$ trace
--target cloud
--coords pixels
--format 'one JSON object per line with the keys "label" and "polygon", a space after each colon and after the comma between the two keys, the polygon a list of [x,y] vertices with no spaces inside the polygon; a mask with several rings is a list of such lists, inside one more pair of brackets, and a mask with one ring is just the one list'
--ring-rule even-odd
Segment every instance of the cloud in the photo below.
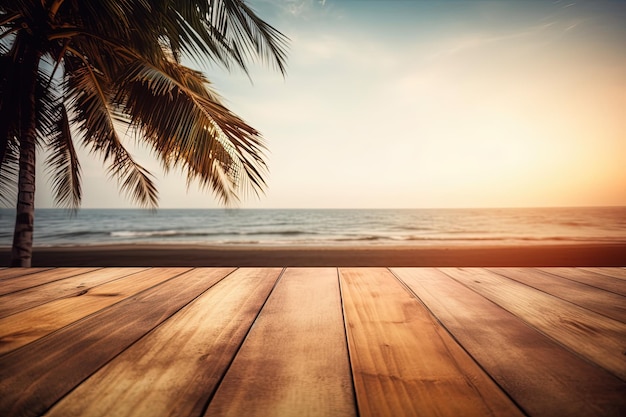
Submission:
{"label": "cloud", "polygon": [[536,39],[542,43],[547,42],[572,30],[582,24],[584,21],[580,19],[574,20],[569,19],[561,21],[552,21],[532,26],[508,33],[498,34],[493,34],[475,33],[458,36],[450,40],[446,41],[444,46],[428,57],[427,61],[432,62],[468,51],[477,50],[483,48],[515,41],[531,40]]}
{"label": "cloud", "polygon": [[288,16],[300,18],[307,18],[314,14],[320,7],[326,7],[326,0],[265,0],[266,3],[270,3],[274,7],[279,10],[284,14]]}

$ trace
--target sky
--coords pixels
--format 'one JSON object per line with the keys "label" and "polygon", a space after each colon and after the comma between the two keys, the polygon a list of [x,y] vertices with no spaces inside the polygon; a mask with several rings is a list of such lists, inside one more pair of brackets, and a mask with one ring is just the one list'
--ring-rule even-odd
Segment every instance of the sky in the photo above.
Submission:
{"label": "sky", "polygon": [[[237,205],[242,208],[439,208],[576,206],[626,205],[626,24],[626,1],[563,1],[291,0],[254,0],[248,2],[259,15],[290,38],[287,73],[284,77],[267,65],[252,65],[250,78],[239,70],[228,72],[211,64],[201,67],[231,109],[262,133],[268,144],[268,189],[259,199],[251,195]],[[165,175],[146,149],[132,148],[136,159],[155,174],[162,208],[220,208],[219,200],[209,191],[199,189],[195,184],[187,188],[185,175],[174,172]],[[107,176],[100,160],[82,151],[84,208],[136,207]],[[39,167],[36,207],[54,206],[44,169]]]}

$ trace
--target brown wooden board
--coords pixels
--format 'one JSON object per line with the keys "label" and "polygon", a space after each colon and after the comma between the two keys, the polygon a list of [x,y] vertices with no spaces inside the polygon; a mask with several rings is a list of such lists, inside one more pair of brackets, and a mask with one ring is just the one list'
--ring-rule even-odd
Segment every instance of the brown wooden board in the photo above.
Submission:
{"label": "brown wooden board", "polygon": [[340,268],[340,274],[349,349],[360,416],[415,416],[420,415],[455,416],[522,416],[521,411],[456,342],[414,296],[386,269],[352,269]]}
{"label": "brown wooden board", "polygon": [[519,318],[441,272],[430,268],[392,268],[393,272],[417,295],[463,347],[520,406],[529,415],[535,417],[572,416],[626,416],[626,383],[613,375],[583,359],[529,326]]}
{"label": "brown wooden board", "polygon": [[618,278],[626,281],[626,268],[616,267],[596,267],[594,268],[584,268],[582,269],[613,277]]}
{"label": "brown wooden board", "polygon": [[0,415],[17,416],[35,416],[41,414],[96,371],[158,325],[166,320],[229,273],[231,268],[193,270],[182,274],[173,272],[171,280],[165,278],[161,284],[139,293],[111,307],[101,311],[8,354],[0,357]]}
{"label": "brown wooden board", "polygon": [[573,303],[579,306],[604,315],[626,324],[626,297],[591,286],[545,273],[541,271],[530,268],[487,268],[491,271],[562,299]]}
{"label": "brown wooden board", "polygon": [[583,308],[513,280],[483,269],[461,268],[440,268],[447,274],[519,317],[527,323],[577,353],[611,372],[623,380],[626,380],[626,361],[623,352],[626,345],[626,324]]}
{"label": "brown wooden board", "polygon": [[78,275],[84,274],[99,268],[57,268],[46,270],[42,270],[37,272],[31,273],[29,268],[17,268],[17,270],[27,272],[27,274],[21,276],[17,275],[9,279],[0,281],[0,295],[8,294],[14,292],[41,285],[50,283],[54,281]]}
{"label": "brown wooden board", "polygon": [[52,269],[48,267],[32,268],[18,268],[16,267],[12,268],[8,268],[4,267],[0,269],[0,284],[5,280],[17,277],[24,277],[28,275]]}
{"label": "brown wooden board", "polygon": [[538,268],[544,272],[599,288],[621,295],[626,296],[626,280],[623,280],[605,275],[590,271],[585,270],[581,268],[554,268]]}
{"label": "brown wooden board", "polygon": [[218,283],[96,373],[51,409],[47,416],[102,416],[119,415],[156,416],[197,416],[201,414],[207,401],[222,377],[280,274],[281,268],[268,269],[240,269]]}
{"label": "brown wooden board", "polygon": [[260,416],[357,416],[346,342],[337,271],[333,268],[291,268],[286,271],[264,307],[209,406],[205,416]]}
{"label": "brown wooden board", "polygon": [[[75,294],[71,297],[53,300],[50,302],[0,319],[0,354],[4,354],[36,340],[61,328],[144,290],[156,285],[173,276],[189,270],[180,268],[146,270],[130,275]],[[109,277],[108,268],[101,271],[105,276]],[[46,285],[39,288],[49,291]],[[55,281],[55,285],[63,282]]]}
{"label": "brown wooden board", "polygon": [[146,268],[106,268],[108,269],[98,270],[76,275],[8,294],[0,297],[0,318],[58,299],[81,295],[104,283],[144,270]]}

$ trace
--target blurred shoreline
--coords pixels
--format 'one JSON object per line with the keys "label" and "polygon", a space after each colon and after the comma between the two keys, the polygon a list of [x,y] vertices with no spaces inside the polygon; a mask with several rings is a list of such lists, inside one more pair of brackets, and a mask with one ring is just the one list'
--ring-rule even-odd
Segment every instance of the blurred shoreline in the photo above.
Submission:
{"label": "blurred shoreline", "polygon": [[[292,246],[228,246],[149,244],[69,246],[65,247],[34,247],[32,267],[143,266],[191,266],[195,267],[234,266],[246,267],[293,266],[311,267],[320,266],[357,266],[472,267],[523,267],[626,266],[626,244],[585,244],[502,246]],[[10,248],[4,246],[0,251],[0,266],[8,265],[10,257]]]}

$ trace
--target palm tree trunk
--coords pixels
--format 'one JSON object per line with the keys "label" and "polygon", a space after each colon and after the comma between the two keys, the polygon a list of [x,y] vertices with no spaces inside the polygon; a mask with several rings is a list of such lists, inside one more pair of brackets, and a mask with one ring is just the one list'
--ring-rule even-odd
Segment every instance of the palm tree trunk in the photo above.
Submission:
{"label": "palm tree trunk", "polygon": [[11,267],[31,267],[34,221],[35,179],[36,133],[36,87],[38,66],[40,56],[37,49],[27,44],[23,52],[21,66],[20,89],[22,96],[19,104],[20,140],[19,174],[18,183],[18,194],[15,226],[13,240]]}

